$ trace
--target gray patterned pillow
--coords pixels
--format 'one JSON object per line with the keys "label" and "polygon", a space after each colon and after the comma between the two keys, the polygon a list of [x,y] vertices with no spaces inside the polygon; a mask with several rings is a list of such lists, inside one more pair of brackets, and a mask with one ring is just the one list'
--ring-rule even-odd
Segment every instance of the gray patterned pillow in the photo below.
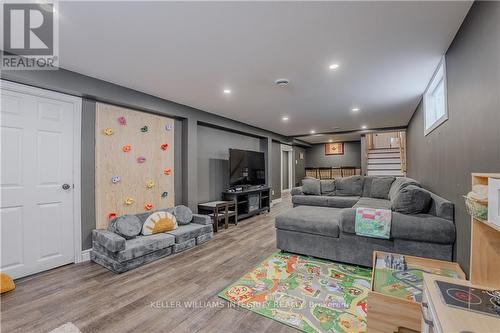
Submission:
{"label": "gray patterned pillow", "polygon": [[178,225],[185,225],[189,224],[192,220],[193,216],[193,214],[190,208],[183,205],[180,205],[173,208],[173,215],[176,217]]}
{"label": "gray patterned pillow", "polygon": [[108,230],[113,232],[127,239],[131,239],[136,237],[141,232],[143,223],[141,221],[136,215],[124,215],[114,219],[109,223]]}

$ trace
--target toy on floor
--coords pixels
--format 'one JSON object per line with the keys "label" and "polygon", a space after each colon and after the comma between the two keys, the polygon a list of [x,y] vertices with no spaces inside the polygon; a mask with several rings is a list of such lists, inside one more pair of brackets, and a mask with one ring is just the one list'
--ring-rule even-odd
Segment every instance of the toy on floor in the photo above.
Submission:
{"label": "toy on floor", "polygon": [[4,273],[0,273],[0,293],[5,293],[15,289],[16,287],[14,282],[12,278],[8,275]]}
{"label": "toy on floor", "polygon": [[388,254],[384,260],[385,263],[387,268],[389,268],[397,270],[403,270],[403,271],[407,270],[407,264],[404,256],[403,255],[399,256],[395,256],[392,254],[389,255]]}

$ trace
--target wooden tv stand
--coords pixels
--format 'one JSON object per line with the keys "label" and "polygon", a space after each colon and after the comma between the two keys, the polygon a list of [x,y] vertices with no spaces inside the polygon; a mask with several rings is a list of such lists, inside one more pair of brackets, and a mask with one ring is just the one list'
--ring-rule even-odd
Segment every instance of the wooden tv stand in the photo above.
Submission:
{"label": "wooden tv stand", "polygon": [[270,206],[271,202],[270,189],[269,187],[262,187],[258,188],[252,188],[240,191],[223,191],[223,200],[232,200],[236,202],[237,208],[237,212],[238,220],[240,220],[259,214],[262,212],[266,211],[270,212]]}

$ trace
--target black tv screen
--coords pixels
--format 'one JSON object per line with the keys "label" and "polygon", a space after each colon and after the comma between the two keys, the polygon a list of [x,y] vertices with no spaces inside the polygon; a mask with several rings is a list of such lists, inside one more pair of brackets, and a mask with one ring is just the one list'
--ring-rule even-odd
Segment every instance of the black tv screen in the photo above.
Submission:
{"label": "black tv screen", "polygon": [[265,162],[264,153],[259,152],[235,149],[229,149],[230,179],[231,186],[242,185],[260,185],[265,184]]}

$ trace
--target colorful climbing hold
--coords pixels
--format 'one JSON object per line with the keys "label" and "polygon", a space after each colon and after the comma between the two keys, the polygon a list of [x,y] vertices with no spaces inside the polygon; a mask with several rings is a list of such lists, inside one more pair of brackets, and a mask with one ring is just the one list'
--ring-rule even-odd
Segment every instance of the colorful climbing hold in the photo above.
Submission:
{"label": "colorful climbing hold", "polygon": [[146,203],[144,207],[145,209],[146,210],[150,210],[154,208],[152,207],[154,207],[152,203]]}
{"label": "colorful climbing hold", "polygon": [[126,205],[131,205],[136,201],[132,198],[130,197],[126,197],[128,198],[125,198],[124,203]]}
{"label": "colorful climbing hold", "polygon": [[113,184],[114,183],[115,184],[121,181],[121,177],[119,176],[112,176],[111,180]]}
{"label": "colorful climbing hold", "polygon": [[132,147],[130,144],[127,144],[122,147],[123,152],[130,152]]}
{"label": "colorful climbing hold", "polygon": [[148,126],[146,126],[148,125],[144,126],[140,129],[142,133],[148,132]]}
{"label": "colorful climbing hold", "polygon": [[139,156],[138,158],[137,156],[137,162],[140,163],[144,163],[146,160],[147,159],[143,156]]}
{"label": "colorful climbing hold", "polygon": [[117,217],[117,213],[113,212],[108,213],[108,217],[107,215],[108,220],[111,220]]}
{"label": "colorful climbing hold", "polygon": [[152,180],[150,180],[146,183],[146,187],[149,189],[153,188],[155,186],[155,182]]}
{"label": "colorful climbing hold", "polygon": [[172,170],[170,169],[164,169],[164,174],[167,175],[171,175]]}
{"label": "colorful climbing hold", "polygon": [[166,130],[169,131],[173,130],[174,129],[174,125],[172,124],[167,124],[165,127]]}
{"label": "colorful climbing hold", "polygon": [[117,118],[119,124],[124,126],[127,125],[127,122],[125,117],[124,116],[120,116],[119,118],[118,116],[118,120]]}
{"label": "colorful climbing hold", "polygon": [[113,130],[111,128],[107,128],[103,131],[105,135],[110,136],[114,134]]}
{"label": "colorful climbing hold", "polygon": [[166,198],[168,196],[168,192],[163,192],[161,195],[162,198]]}
{"label": "colorful climbing hold", "polygon": [[167,143],[163,143],[165,144],[161,144],[161,146],[160,146],[162,150],[167,150],[169,146]]}

